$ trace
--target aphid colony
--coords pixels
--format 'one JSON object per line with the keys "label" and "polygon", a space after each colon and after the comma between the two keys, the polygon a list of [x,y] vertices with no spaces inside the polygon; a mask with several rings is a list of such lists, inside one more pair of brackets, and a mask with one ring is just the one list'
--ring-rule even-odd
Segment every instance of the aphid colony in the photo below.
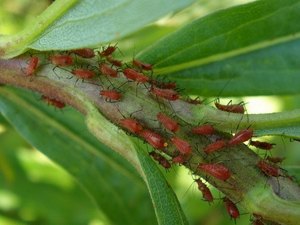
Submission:
{"label": "aphid colony", "polygon": [[[97,58],[99,67],[95,68],[84,67],[70,69],[70,73],[78,79],[86,80],[93,79],[99,74],[109,79],[115,79],[121,76],[129,81],[139,84],[148,84],[147,88],[150,93],[158,98],[168,101],[175,101],[181,98],[182,99],[176,88],[176,82],[167,82],[157,81],[151,78],[147,72],[152,72],[152,65],[135,59],[128,65],[114,58],[113,53],[117,50],[117,46],[108,46],[99,51],[87,48],[72,50],[65,53],[50,55],[48,61],[56,67],[69,69],[77,61],[76,57],[80,57],[84,59],[92,59]],[[148,154],[157,162],[166,169],[171,168],[172,164],[184,165],[188,162],[193,152],[193,146],[189,141],[184,139],[176,133],[180,132],[182,124],[174,117],[162,111],[157,113],[156,120],[164,130],[168,133],[168,137],[148,127],[137,119],[129,117],[118,120],[118,125],[123,128],[132,135],[136,136],[142,139],[155,149]],[[250,145],[263,150],[270,151],[275,144],[253,140],[254,129],[248,128],[237,132],[231,137],[227,139],[218,138],[208,144],[202,149],[204,154],[211,155],[226,148],[230,148],[248,141]],[[231,170],[221,163],[199,163],[196,168],[209,178],[210,177],[226,183],[232,176]],[[265,176],[276,177],[281,176],[281,169],[276,164],[282,162],[283,158],[269,156],[257,162],[257,169],[261,171]],[[199,136],[205,137],[210,141],[209,137],[218,133],[212,124],[202,124],[190,128],[190,134],[196,137]],[[99,96],[109,102],[114,103],[122,100],[122,92],[116,88],[102,88],[99,92]],[[236,113],[245,114],[245,109],[243,103],[235,104],[222,105],[218,102],[215,102],[215,106],[219,110],[231,113]],[[33,76],[37,71],[40,61],[37,56],[32,56],[25,70],[25,76]],[[235,219],[239,217],[239,211],[235,204],[225,196],[223,200],[227,211],[231,218]],[[212,202],[214,198],[208,187],[199,179],[194,180],[202,194],[205,201]],[[49,104],[61,109],[66,104],[54,98],[48,97],[43,95],[41,99]],[[186,102],[197,105],[202,103],[198,98],[194,99],[187,98]],[[168,156],[164,150],[171,147],[175,149],[173,156]],[[260,219],[256,218],[252,224],[263,224]]]}

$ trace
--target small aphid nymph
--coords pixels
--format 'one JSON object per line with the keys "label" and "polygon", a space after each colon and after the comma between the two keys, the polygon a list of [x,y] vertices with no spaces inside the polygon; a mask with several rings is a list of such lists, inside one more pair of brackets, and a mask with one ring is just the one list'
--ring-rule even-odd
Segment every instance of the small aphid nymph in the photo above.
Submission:
{"label": "small aphid nymph", "polygon": [[172,137],[171,140],[171,141],[175,146],[178,151],[182,154],[184,155],[188,155],[191,154],[192,147],[191,146],[188,142],[180,138],[176,137]]}
{"label": "small aphid nymph", "polygon": [[84,48],[80,49],[77,49],[69,51],[83,58],[93,58],[95,55],[94,50],[90,48]]}
{"label": "small aphid nymph", "polygon": [[212,164],[208,163],[201,163],[198,165],[198,169],[202,170],[203,172],[208,174],[216,178],[217,179],[224,181],[228,180],[231,176],[231,173],[228,168],[221,164],[213,163]]}
{"label": "small aphid nymph", "polygon": [[35,56],[31,57],[31,58],[28,65],[25,70],[25,72],[26,76],[30,76],[34,74],[38,66],[39,60],[39,58]]}
{"label": "small aphid nymph", "polygon": [[141,124],[136,120],[132,118],[125,118],[120,120],[120,125],[124,128],[128,130],[132,133],[134,134],[138,134],[139,132],[143,130],[143,128]]}
{"label": "small aphid nymph", "polygon": [[253,130],[249,128],[249,129],[242,130],[237,133],[228,141],[228,145],[230,146],[237,145],[249,140],[253,137]]}
{"label": "small aphid nymph", "polygon": [[66,104],[54,98],[49,97],[44,95],[42,95],[42,100],[50,105],[51,105],[57,108],[61,109],[65,107],[66,105]]}
{"label": "small aphid nymph", "polygon": [[133,65],[138,68],[143,70],[150,71],[152,70],[152,65],[147,63],[142,62],[138,60],[134,59],[132,62]]}
{"label": "small aphid nymph", "polygon": [[70,72],[74,75],[79,78],[84,79],[88,79],[92,78],[96,75],[94,71],[86,69],[82,69],[81,68],[77,69],[74,69]]}
{"label": "small aphid nymph", "polygon": [[222,111],[226,111],[227,112],[243,114],[245,113],[245,109],[242,103],[242,102],[238,104],[235,104],[223,105],[217,102],[215,102],[215,104],[216,108]]}
{"label": "small aphid nymph", "polygon": [[226,147],[227,143],[225,140],[218,140],[208,145],[203,149],[206,154],[210,154],[214,152],[218,151],[225,147]]}
{"label": "small aphid nymph", "polygon": [[170,101],[174,101],[178,99],[179,99],[180,96],[179,95],[175,90],[171,89],[162,89],[155,86],[152,86],[150,90],[152,94]]}
{"label": "small aphid nymph", "polygon": [[249,145],[251,145],[257,148],[259,148],[265,150],[271,150],[275,144],[266,142],[256,141],[250,140]]}
{"label": "small aphid nymph", "polygon": [[72,65],[73,63],[73,58],[69,55],[53,55],[49,58],[51,62],[54,65],[63,67]]}
{"label": "small aphid nymph", "polygon": [[100,93],[100,95],[104,97],[107,101],[119,101],[122,97],[121,93],[115,90],[101,90]]}
{"label": "small aphid nymph", "polygon": [[161,112],[160,111],[157,115],[157,118],[160,123],[163,124],[164,127],[168,130],[172,132],[175,132],[179,130],[179,126],[177,122],[178,121],[176,121],[165,114]]}
{"label": "small aphid nymph", "polygon": [[223,200],[224,204],[225,202],[225,207],[227,211],[231,218],[236,219],[240,216],[239,210],[238,209],[234,203],[229,199],[226,197],[224,197]]}
{"label": "small aphid nymph", "polygon": [[193,134],[204,135],[210,135],[214,134],[215,130],[212,125],[207,124],[198,126],[192,128],[192,132]]}

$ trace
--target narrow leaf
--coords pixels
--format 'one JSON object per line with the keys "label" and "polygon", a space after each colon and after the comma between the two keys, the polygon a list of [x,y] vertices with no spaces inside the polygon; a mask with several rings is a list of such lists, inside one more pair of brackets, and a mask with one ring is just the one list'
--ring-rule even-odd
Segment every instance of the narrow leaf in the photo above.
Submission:
{"label": "narrow leaf", "polygon": [[140,147],[141,143],[136,142],[137,153],[143,172],[143,176],[149,190],[152,200],[156,214],[159,225],[171,225],[175,224],[177,225],[184,224],[188,224],[184,214],[176,196],[164,177],[160,171],[154,163],[150,158],[145,148]]}

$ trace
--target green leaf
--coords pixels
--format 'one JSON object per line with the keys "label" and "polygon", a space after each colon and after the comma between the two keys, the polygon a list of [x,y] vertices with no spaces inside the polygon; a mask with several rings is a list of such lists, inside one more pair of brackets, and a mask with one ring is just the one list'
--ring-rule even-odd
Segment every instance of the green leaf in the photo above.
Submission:
{"label": "green leaf", "polygon": [[110,221],[115,224],[155,224],[156,220],[149,196],[146,190],[143,182],[130,164],[105,146],[101,144],[87,131],[82,117],[80,114],[72,112],[68,108],[61,112],[37,101],[37,97],[22,91],[1,87],[0,92],[0,108],[1,112],[32,145],[36,147],[43,153],[66,169],[84,188],[94,200]]}
{"label": "green leaf", "polygon": [[279,0],[264,0],[223,10],[199,19],[189,24],[158,42],[140,54],[139,58],[144,61],[155,64],[155,74],[167,77],[179,83],[181,88],[185,89],[187,93],[208,96],[231,96],[254,95],[295,94],[300,92],[300,64],[299,60],[300,54],[299,48],[300,44],[300,0],[283,1]]}
{"label": "green leaf", "polygon": [[[43,51],[56,49],[61,50],[72,49],[90,46],[96,47],[104,43],[115,41],[139,29],[165,15],[180,9],[192,3],[194,0],[177,1],[167,0],[154,0],[150,1],[144,0],[115,0],[111,1],[101,0],[84,0],[80,1],[71,8],[70,8],[77,0],[69,0],[67,1],[56,1],[29,27],[21,34],[14,37],[6,37],[0,41],[0,46],[4,47],[5,57],[13,57],[23,52],[29,48]],[[69,7],[70,11],[66,11]]]}
{"label": "green leaf", "polygon": [[174,193],[170,186],[160,171],[154,163],[150,158],[146,150],[145,149],[145,144],[143,149],[140,142],[136,142],[136,148],[138,148],[137,153],[141,167],[143,171],[144,176],[143,176],[146,183],[148,187],[152,200],[155,207],[154,207],[158,221],[159,225],[171,225],[175,224],[177,225],[184,224],[188,224],[186,218]]}

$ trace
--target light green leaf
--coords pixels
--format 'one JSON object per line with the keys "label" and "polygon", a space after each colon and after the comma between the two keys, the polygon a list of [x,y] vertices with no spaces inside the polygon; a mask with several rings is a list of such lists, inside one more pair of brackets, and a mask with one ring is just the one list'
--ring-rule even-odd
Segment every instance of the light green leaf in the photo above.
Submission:
{"label": "light green leaf", "polygon": [[300,45],[300,0],[283,1],[279,0],[264,0],[223,10],[199,19],[189,24],[158,42],[139,55],[140,59],[155,65],[155,74],[165,76],[178,82],[181,88],[185,89],[187,93],[208,96],[230,96],[253,95],[295,94],[300,92],[300,63],[298,59],[300,55],[299,49]]}
{"label": "light green leaf", "polygon": [[[102,44],[115,41],[139,29],[165,15],[180,9],[192,3],[194,0],[177,1],[167,0],[154,0],[150,1],[144,0],[113,0],[109,1],[103,0],[84,0],[80,1],[72,0],[66,1],[56,1],[37,19],[35,24],[33,24],[21,34],[14,37],[6,37],[0,41],[0,46],[4,47],[5,58],[15,56],[23,52],[29,48],[43,51],[50,50],[61,50],[72,49],[90,46],[91,47],[96,47]],[[70,11],[66,11],[69,7]],[[73,5],[76,1],[77,4]]]}
{"label": "light green leaf", "polygon": [[38,97],[28,93],[1,87],[0,93],[0,108],[1,112],[31,144],[38,148],[43,153],[66,169],[85,189],[112,223],[117,224],[154,224],[156,220],[149,196],[146,190],[143,182],[130,164],[105,146],[99,143],[86,129],[82,116],[78,113],[68,112],[72,109],[64,109],[65,112],[60,112],[51,108],[37,100]]}

